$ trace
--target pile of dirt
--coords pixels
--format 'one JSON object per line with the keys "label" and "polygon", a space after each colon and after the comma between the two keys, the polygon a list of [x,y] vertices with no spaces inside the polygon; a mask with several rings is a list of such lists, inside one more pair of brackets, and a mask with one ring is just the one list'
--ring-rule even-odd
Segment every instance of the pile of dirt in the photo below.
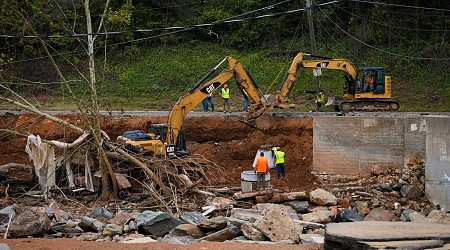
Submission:
{"label": "pile of dirt", "polygon": [[[242,171],[252,169],[252,164],[258,149],[264,145],[280,146],[286,154],[286,180],[276,180],[276,170],[271,170],[271,183],[274,187],[284,189],[288,191],[309,191],[315,189],[319,184],[316,178],[312,173],[312,120],[305,118],[270,118],[271,125],[268,130],[258,130],[241,122],[237,116],[215,117],[189,117],[185,123],[185,130],[188,147],[192,154],[202,155],[223,169],[211,174],[211,179],[215,185],[233,187],[240,186],[240,176]],[[16,116],[0,116],[0,127],[17,131],[21,133],[31,133],[43,137],[41,138],[65,141],[73,141],[77,135],[69,129],[62,126],[58,123],[33,115],[28,114]],[[165,123],[168,118],[159,116],[151,117],[107,117],[102,118],[102,127],[113,140],[125,131],[137,129],[144,130],[150,123]],[[26,138],[1,132],[0,141],[2,148],[0,155],[0,164],[14,163],[31,164],[27,155],[24,151],[26,142]],[[61,115],[57,117],[79,126],[82,124],[81,117],[74,115]]]}

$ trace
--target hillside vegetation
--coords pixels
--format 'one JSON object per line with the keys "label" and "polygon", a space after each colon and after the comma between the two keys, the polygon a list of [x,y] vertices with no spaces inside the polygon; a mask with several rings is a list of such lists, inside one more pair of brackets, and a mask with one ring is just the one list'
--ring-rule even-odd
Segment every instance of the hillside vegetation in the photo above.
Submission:
{"label": "hillside vegetation", "polygon": [[[91,5],[94,27],[100,23],[101,17],[105,17],[103,25],[105,31],[125,31],[121,34],[99,35],[96,39],[96,65],[98,88],[102,109],[119,110],[169,110],[176,101],[181,96],[226,56],[231,56],[242,62],[264,93],[275,94],[294,57],[299,51],[310,52],[311,48],[306,12],[298,10],[304,7],[304,1],[260,1],[216,0],[195,2],[176,0],[169,3],[161,1],[111,1],[107,11],[103,13],[104,3],[98,0]],[[318,54],[327,57],[349,59],[356,67],[371,66],[382,66],[392,78],[393,98],[401,103],[401,111],[429,112],[434,111],[450,111],[450,43],[447,30],[450,25],[450,11],[445,9],[448,1],[409,1],[395,0],[386,5],[360,1],[346,1],[330,4],[325,1],[317,1],[313,13],[313,19]],[[87,73],[87,58],[83,51],[85,47],[85,37],[66,37],[60,38],[48,36],[75,33],[85,33],[84,13],[81,5],[64,0],[57,5],[52,1],[18,1],[0,0],[1,12],[0,31],[13,37],[0,38],[0,81],[44,109],[75,109],[74,104],[67,88],[62,83],[43,47],[45,45],[78,98],[89,100],[89,88],[81,74]],[[318,90],[317,82],[311,72],[305,71],[298,76],[296,86],[290,97],[300,111],[310,110],[314,104],[314,95],[305,93],[306,90]],[[344,80],[342,72],[324,70],[321,79],[321,86],[327,95],[342,95]],[[243,100],[231,80],[233,110],[240,111]],[[42,35],[43,43],[36,38],[25,38],[20,35]],[[182,32],[178,29],[157,30],[164,27],[182,27],[188,27]],[[11,108],[10,104],[0,103],[0,108]],[[279,13],[272,17],[259,18],[270,13]],[[194,24],[211,24],[203,27],[190,27]],[[215,104],[220,107],[220,101],[216,92]],[[157,29],[144,32],[136,32],[143,29]],[[2,95],[10,95],[6,91],[0,90]]]}

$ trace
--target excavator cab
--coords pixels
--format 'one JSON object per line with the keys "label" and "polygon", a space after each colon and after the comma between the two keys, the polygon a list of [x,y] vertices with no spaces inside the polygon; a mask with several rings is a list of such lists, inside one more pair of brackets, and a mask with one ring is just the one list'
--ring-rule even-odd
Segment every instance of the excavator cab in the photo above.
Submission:
{"label": "excavator cab", "polygon": [[357,73],[357,85],[356,87],[357,93],[362,93],[371,92],[374,94],[385,94],[385,69],[381,67],[364,67],[366,68],[359,69]]}

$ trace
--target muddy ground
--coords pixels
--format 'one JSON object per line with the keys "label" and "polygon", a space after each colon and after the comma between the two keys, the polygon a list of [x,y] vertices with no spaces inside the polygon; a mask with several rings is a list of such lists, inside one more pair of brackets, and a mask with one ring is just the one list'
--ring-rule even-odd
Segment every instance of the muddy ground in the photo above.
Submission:
{"label": "muddy ground", "polygon": [[[287,176],[286,180],[277,180],[275,169],[271,170],[272,179],[271,184],[276,188],[288,191],[309,191],[315,189],[319,184],[315,176],[311,174],[312,166],[312,145],[313,137],[312,119],[306,118],[271,118],[269,130],[258,130],[240,122],[238,116],[189,117],[185,123],[186,138],[188,142],[188,148],[194,156],[199,153],[222,168],[212,172],[210,177],[216,187],[240,187],[240,178],[242,170],[252,170],[252,164],[257,151],[262,145],[269,145],[280,146],[286,154],[286,166]],[[22,133],[32,133],[48,140],[73,141],[78,135],[68,128],[63,127],[58,123],[33,115],[0,116],[0,127],[15,130]],[[137,129],[144,130],[149,123],[163,123],[167,122],[167,117],[116,117],[104,116],[102,120],[102,127],[113,140],[125,131]],[[0,164],[14,163],[31,164],[25,150],[26,138],[1,132],[0,137],[1,150],[0,157]],[[81,117],[74,115],[57,116],[82,128]]]}

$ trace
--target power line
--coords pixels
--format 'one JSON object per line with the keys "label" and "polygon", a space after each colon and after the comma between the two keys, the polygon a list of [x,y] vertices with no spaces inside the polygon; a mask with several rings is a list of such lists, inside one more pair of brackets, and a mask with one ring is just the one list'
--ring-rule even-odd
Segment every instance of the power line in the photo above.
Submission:
{"label": "power line", "polygon": [[337,24],[326,14],[321,10],[319,9],[327,18],[331,22],[341,31],[356,41],[366,46],[381,52],[392,55],[405,58],[421,60],[438,60],[436,61],[450,60],[450,58],[436,58],[418,57],[400,54],[392,52],[376,47],[372,45],[368,44],[352,35],[346,31]]}
{"label": "power line", "polygon": [[412,6],[396,4],[385,3],[372,1],[358,0],[351,0],[349,1],[356,2],[366,3],[383,5],[399,7],[410,8],[426,10],[430,10],[441,11],[450,12],[450,10],[448,9],[433,8],[429,7]]}
{"label": "power line", "polygon": [[450,30],[440,30],[432,29],[434,30],[424,29],[420,29],[404,27],[396,26],[391,25],[379,22],[374,21],[357,15],[345,9],[338,6],[336,7],[347,13],[362,20],[372,23],[382,25],[388,27],[399,29],[415,31],[435,32],[446,32],[450,31]]}
{"label": "power line", "polygon": [[[0,38],[40,38],[42,39],[59,38],[82,37],[92,35],[116,35],[132,33],[152,32],[159,31],[165,31],[180,30],[184,31],[196,28],[212,26],[220,24],[232,23],[236,22],[240,22],[265,18],[270,17],[274,17],[282,15],[295,13],[305,11],[305,9],[298,9],[275,13],[257,16],[254,17],[240,18],[239,17],[263,10],[271,9],[280,4],[288,2],[293,0],[285,0],[285,1],[265,7],[252,11],[241,14],[230,18],[224,19],[210,23],[199,24],[195,25],[187,26],[180,26],[161,28],[147,29],[135,30],[119,31],[107,32],[87,33],[83,33],[67,35],[4,35],[0,35]],[[314,7],[320,7],[340,2],[337,0],[317,5]]]}

